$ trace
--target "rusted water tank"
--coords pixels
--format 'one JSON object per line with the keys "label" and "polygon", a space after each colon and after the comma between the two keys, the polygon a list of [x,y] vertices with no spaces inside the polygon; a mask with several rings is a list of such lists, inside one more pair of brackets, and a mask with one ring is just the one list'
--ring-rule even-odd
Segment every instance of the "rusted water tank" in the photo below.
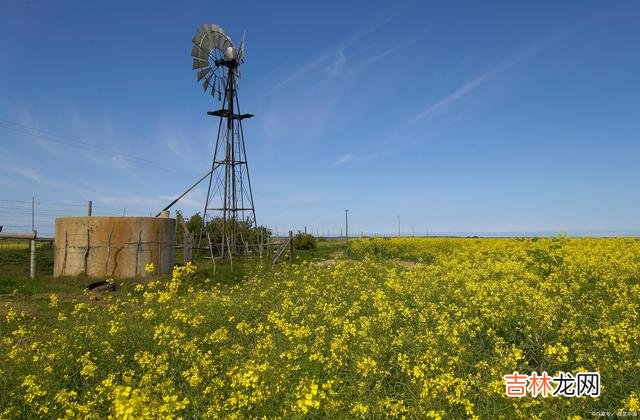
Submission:
{"label": "rusted water tank", "polygon": [[176,220],[166,217],[118,217],[83,216],[57,218],[55,224],[55,246],[54,277],[85,274],[92,277],[114,277],[119,278],[142,277],[148,274],[144,270],[146,263],[153,263],[155,267],[155,275],[169,275],[173,268],[175,253],[175,242]]}

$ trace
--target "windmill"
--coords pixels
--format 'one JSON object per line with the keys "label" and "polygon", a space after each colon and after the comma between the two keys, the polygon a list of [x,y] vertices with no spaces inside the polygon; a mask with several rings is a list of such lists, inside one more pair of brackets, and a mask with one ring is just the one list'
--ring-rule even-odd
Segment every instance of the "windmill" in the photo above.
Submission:
{"label": "windmill", "polygon": [[256,227],[255,210],[247,159],[242,123],[244,119],[251,118],[253,114],[241,114],[237,94],[238,88],[237,81],[240,76],[240,66],[243,62],[244,50],[244,36],[239,48],[235,48],[230,38],[220,26],[213,24],[204,24],[198,30],[193,39],[192,55],[193,59],[192,69],[196,71],[197,80],[202,83],[204,90],[222,103],[220,109],[206,113],[219,119],[218,130],[208,182],[208,189],[203,214],[203,228],[207,221],[207,217],[218,218],[222,221],[221,256],[225,256],[225,245],[229,253],[236,253],[246,239],[239,237],[238,222],[245,222],[251,227]]}
{"label": "windmill", "polygon": [[[244,36],[239,48],[235,48],[230,38],[220,26],[213,24],[205,24],[199,27],[192,41],[192,67],[196,72],[197,80],[202,83],[205,93],[209,93],[221,103],[221,108],[206,114],[219,118],[218,131],[210,170],[156,215],[157,217],[170,208],[208,177],[208,187],[202,220],[203,232],[208,221],[216,218],[220,223],[220,255],[225,258],[225,247],[229,255],[236,254],[242,245],[248,245],[247,238],[242,238],[242,229],[239,229],[241,223],[247,228],[257,227],[253,197],[248,167],[242,121],[253,116],[252,114],[241,114],[237,94],[238,88],[237,81],[240,77],[240,66],[244,61]],[[211,241],[208,237],[211,250]]]}

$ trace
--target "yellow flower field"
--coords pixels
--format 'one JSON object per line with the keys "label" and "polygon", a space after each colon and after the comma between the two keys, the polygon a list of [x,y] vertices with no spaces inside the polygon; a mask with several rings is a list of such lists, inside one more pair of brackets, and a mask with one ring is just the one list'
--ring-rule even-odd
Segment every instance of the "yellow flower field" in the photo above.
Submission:
{"label": "yellow flower field", "polygon": [[[134,286],[129,294],[115,294],[97,302],[87,299],[66,302],[52,294],[47,305],[53,317],[5,303],[0,322],[0,418],[31,417],[108,417],[118,418],[197,417],[228,418],[321,416],[347,418],[437,418],[592,417],[592,412],[640,411],[640,240],[636,239],[558,239],[362,239],[350,241],[343,260],[331,264],[301,263],[266,271],[258,265],[246,281],[228,287],[215,280],[191,281],[195,266],[176,267],[171,280],[156,280]],[[598,371],[601,375],[601,395],[597,398],[538,397],[506,398],[503,375],[513,373]]]}

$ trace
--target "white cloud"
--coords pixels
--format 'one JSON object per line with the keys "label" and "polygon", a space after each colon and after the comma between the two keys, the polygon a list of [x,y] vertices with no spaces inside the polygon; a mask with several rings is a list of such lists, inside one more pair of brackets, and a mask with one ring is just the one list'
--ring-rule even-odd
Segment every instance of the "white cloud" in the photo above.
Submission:
{"label": "white cloud", "polygon": [[515,66],[538,53],[548,45],[559,38],[565,36],[575,33],[581,25],[578,25],[569,29],[564,32],[550,37],[534,44],[514,55],[504,60],[494,67],[471,80],[461,85],[445,97],[434,103],[426,107],[415,115],[414,120],[421,120],[447,108],[469,95],[479,87]]}
{"label": "white cloud", "polygon": [[504,69],[496,68],[485,73],[460,87],[444,98],[428,106],[418,113],[415,117],[416,120],[423,119],[451,105],[466,96],[492,76]]}
{"label": "white cloud", "polygon": [[380,152],[358,155],[349,154],[345,154],[341,156],[334,162],[334,166],[339,166],[347,163],[354,162],[359,162],[366,161],[382,157],[387,155],[393,151],[390,150]]}
{"label": "white cloud", "polygon": [[328,78],[331,79],[336,77],[342,74],[346,65],[347,61],[344,51],[344,49],[340,49],[332,58],[331,62],[325,67],[325,72]]}
{"label": "white cloud", "polygon": [[344,50],[356,44],[356,42],[377,30],[379,28],[387,24],[391,18],[391,16],[367,29],[359,31],[344,39],[324,50],[300,66],[278,82],[277,81],[267,93],[269,95],[282,88],[307,73],[320,67],[328,61],[332,61],[340,67],[340,60],[346,61],[346,56],[344,56]]}
{"label": "white cloud", "polygon": [[335,166],[338,166],[348,162],[352,160],[353,159],[351,155],[350,154],[347,154],[340,156],[334,163]]}
{"label": "white cloud", "polygon": [[100,197],[95,201],[107,205],[127,206],[134,207],[157,207],[160,202],[157,198],[152,198],[143,196],[131,195],[123,196],[113,195]]}
{"label": "white cloud", "polygon": [[[202,209],[204,206],[204,200],[196,199],[192,197],[193,193],[191,193],[181,198],[176,205],[177,206],[194,209]],[[160,195],[156,197],[158,199],[168,204],[179,196],[179,193],[174,195]]]}
{"label": "white cloud", "polygon": [[33,181],[39,184],[42,184],[44,180],[37,170],[31,168],[11,165],[9,164],[2,164],[2,170],[9,174],[19,177],[24,178],[30,181]]}

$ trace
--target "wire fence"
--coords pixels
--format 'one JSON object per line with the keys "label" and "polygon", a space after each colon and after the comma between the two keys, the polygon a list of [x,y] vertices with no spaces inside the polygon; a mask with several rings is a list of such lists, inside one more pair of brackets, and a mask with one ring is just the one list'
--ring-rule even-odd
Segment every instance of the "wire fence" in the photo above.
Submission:
{"label": "wire fence", "polygon": [[273,237],[287,237],[290,230],[294,235],[299,232],[311,234],[317,238],[329,238],[333,239],[348,238],[388,237],[409,236],[429,236],[429,232],[423,232],[413,231],[407,232],[403,231],[394,233],[352,229],[349,227],[348,233],[344,228],[334,227],[319,227],[309,225],[305,226],[293,226],[289,227],[275,226],[266,226],[271,232]]}
{"label": "wire fence", "polygon": [[[35,229],[40,237],[53,237],[55,233],[55,219],[59,217],[88,215],[88,203],[65,201],[52,201],[40,200],[36,199],[32,200],[0,199],[0,225],[3,232],[30,232]],[[294,233],[305,232],[320,238],[340,238],[414,236],[429,236],[429,232],[405,231],[391,233],[370,231],[349,227],[348,232],[343,225],[331,226],[319,226],[311,224],[303,226],[292,225],[292,226],[280,225],[264,226],[269,229],[274,237],[287,237],[290,230]],[[126,215],[126,208],[121,208],[92,204],[92,216],[121,216]]]}
{"label": "wire fence", "polygon": [[[64,201],[60,202],[33,200],[0,199],[0,223],[1,231],[7,233],[29,232],[36,229],[38,236],[54,236],[55,230],[55,219],[58,217],[87,215],[89,210],[89,203],[81,203]],[[114,216],[123,215],[127,209],[121,209],[92,204],[92,209],[91,214],[97,216]]]}

